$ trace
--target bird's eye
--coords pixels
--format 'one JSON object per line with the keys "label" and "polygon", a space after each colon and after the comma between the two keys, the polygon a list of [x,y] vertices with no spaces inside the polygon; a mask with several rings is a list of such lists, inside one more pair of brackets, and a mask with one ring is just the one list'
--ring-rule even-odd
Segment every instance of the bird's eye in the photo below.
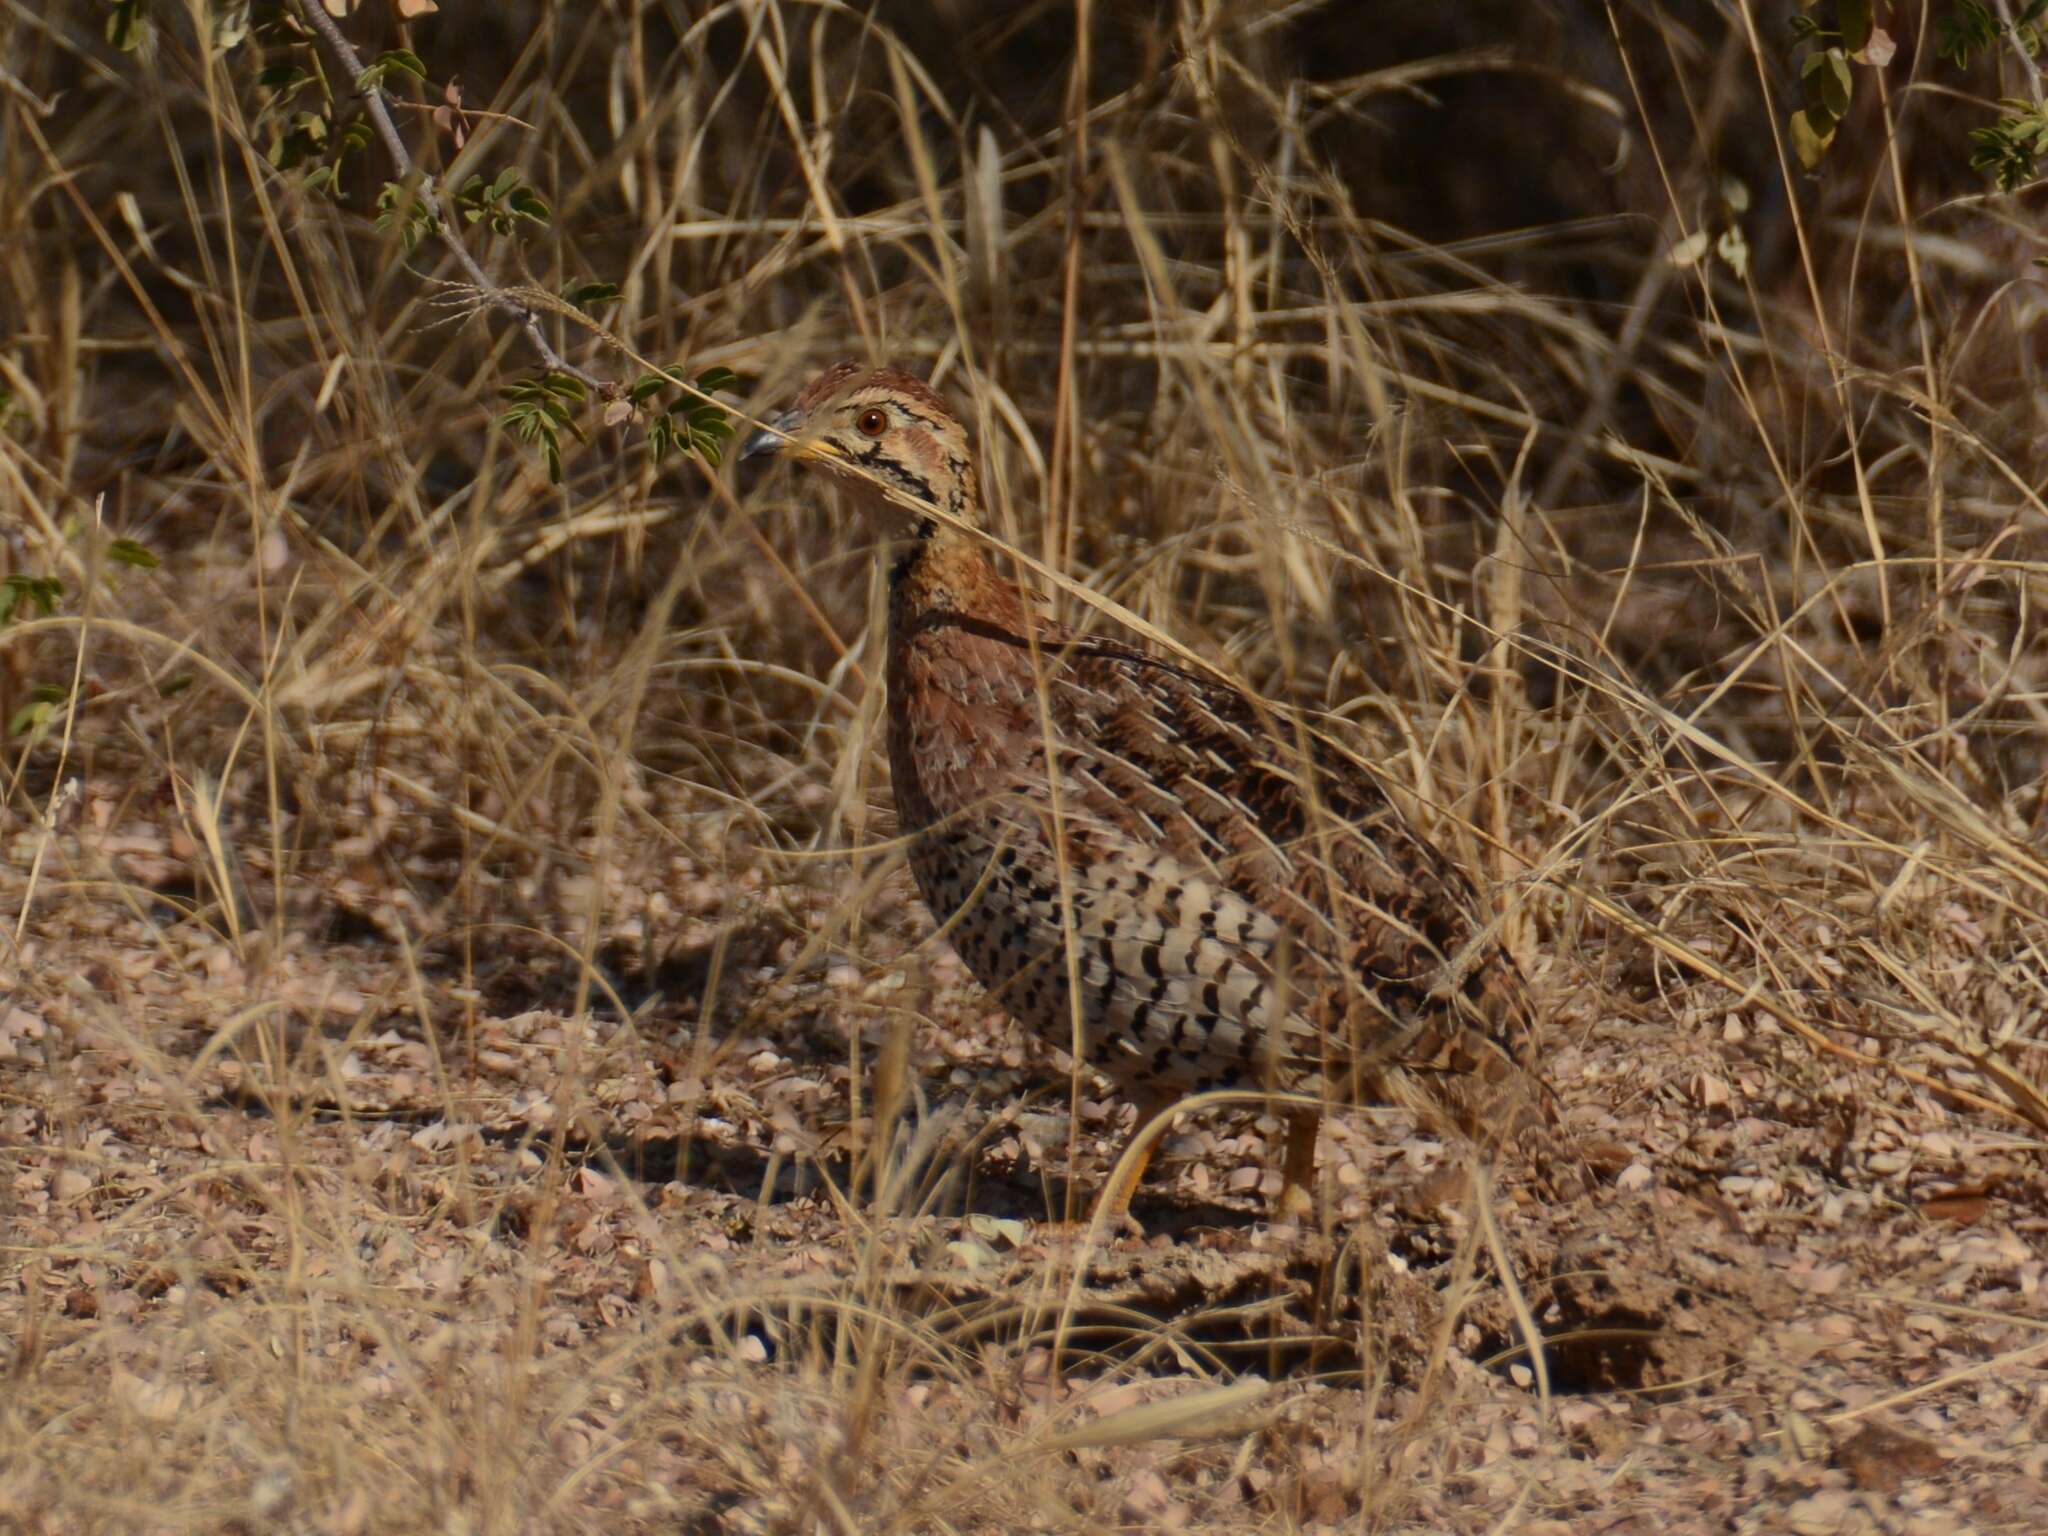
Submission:
{"label": "bird's eye", "polygon": [[865,435],[877,439],[884,434],[888,425],[888,417],[886,412],[879,408],[869,408],[860,415],[856,423],[858,430]]}

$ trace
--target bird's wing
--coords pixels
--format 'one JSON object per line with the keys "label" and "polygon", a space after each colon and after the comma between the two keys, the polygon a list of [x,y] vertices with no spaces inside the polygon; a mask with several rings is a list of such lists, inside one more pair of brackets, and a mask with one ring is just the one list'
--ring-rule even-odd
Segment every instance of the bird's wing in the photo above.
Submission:
{"label": "bird's wing", "polygon": [[1471,882],[1415,831],[1372,777],[1324,736],[1228,687],[1112,642],[1070,641],[1053,674],[1061,685],[1051,696],[1073,756],[1064,777],[1084,781],[1122,826],[1133,842],[1158,847],[1256,912],[1276,918],[1275,952],[1307,1031],[1290,1030],[1285,1050],[1293,1060],[1320,1054],[1319,1069],[1347,1075],[1393,1062],[1440,1075],[1472,1071],[1495,1077],[1498,1063],[1530,1064],[1529,1015],[1514,962],[1483,931]]}

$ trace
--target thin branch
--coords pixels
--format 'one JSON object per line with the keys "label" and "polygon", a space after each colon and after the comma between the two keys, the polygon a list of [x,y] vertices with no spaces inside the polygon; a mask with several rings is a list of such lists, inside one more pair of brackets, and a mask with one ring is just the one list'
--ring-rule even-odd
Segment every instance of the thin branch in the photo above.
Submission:
{"label": "thin branch", "polygon": [[20,98],[36,116],[47,119],[56,111],[55,102],[45,102],[13,74],[0,66],[0,86]]}
{"label": "thin branch", "polygon": [[[418,171],[396,127],[385,91],[374,81],[360,92],[366,111],[385,146],[400,181],[415,181],[436,212],[437,233],[488,305],[514,315],[549,370],[574,377],[601,394],[611,394],[618,386],[564,359],[544,334],[534,309],[508,293],[485,272],[459,237],[460,222],[447,202],[445,190],[431,175]],[[293,0],[294,9],[336,56],[351,81],[360,81],[366,66],[319,0]]]}
{"label": "thin branch", "polygon": [[2029,79],[2033,99],[2037,102],[2042,101],[2044,92],[2042,72],[2026,49],[2018,45],[2019,41],[2016,23],[2008,0],[1996,0],[1997,13],[2004,30],[2003,42],[2009,42],[2014,45],[2010,50],[2020,61]]}

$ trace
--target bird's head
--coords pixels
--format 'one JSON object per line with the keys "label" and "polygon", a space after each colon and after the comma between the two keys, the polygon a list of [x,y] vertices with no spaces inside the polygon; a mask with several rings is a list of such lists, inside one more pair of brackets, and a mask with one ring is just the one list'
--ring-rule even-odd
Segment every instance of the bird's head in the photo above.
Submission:
{"label": "bird's head", "polygon": [[[742,460],[777,455],[821,468],[867,503],[894,506],[881,487],[886,486],[908,500],[937,508],[975,524],[980,522],[978,489],[966,429],[944,400],[924,382],[901,370],[846,360],[822,372],[805,387],[787,410],[768,418],[768,427],[751,435],[742,446]],[[920,535],[934,531],[935,520],[918,519]]]}

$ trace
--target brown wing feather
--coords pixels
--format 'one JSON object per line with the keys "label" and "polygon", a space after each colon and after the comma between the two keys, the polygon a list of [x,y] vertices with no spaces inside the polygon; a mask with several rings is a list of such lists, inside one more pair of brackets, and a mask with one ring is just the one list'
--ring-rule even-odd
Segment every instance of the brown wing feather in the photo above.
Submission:
{"label": "brown wing feather", "polygon": [[[890,690],[915,705],[892,711],[891,761],[919,885],[971,968],[1014,1016],[1065,1046],[1083,1022],[1082,1053],[1104,1070],[1159,1091],[1262,1084],[1353,1099],[1386,1098],[1401,1074],[1500,1083],[1528,1060],[1528,1018],[1512,963],[1495,945],[1470,962],[1462,953],[1479,928],[1471,886],[1411,829],[1373,779],[1325,739],[1261,710],[1242,694],[1134,649],[1044,627],[1034,654],[1021,607],[996,618],[925,611],[891,637]],[[1487,1116],[1462,1088],[1434,1095],[1466,1123]]]}
{"label": "brown wing feather", "polygon": [[1372,776],[1326,737],[1284,715],[1263,711],[1242,693],[1128,647],[1083,640],[1067,650],[1054,697],[1069,705],[1060,724],[1073,735],[1110,741],[1177,851],[1205,854],[1222,884],[1276,917],[1316,965],[1315,995],[1303,998],[1325,1058],[1316,1065],[1341,1072],[1394,1060],[1412,1070],[1467,1073],[1492,1054],[1523,1070],[1533,1068],[1530,1023],[1519,972],[1497,943],[1466,953],[1482,927],[1478,897],[1468,880],[1414,830]]}

